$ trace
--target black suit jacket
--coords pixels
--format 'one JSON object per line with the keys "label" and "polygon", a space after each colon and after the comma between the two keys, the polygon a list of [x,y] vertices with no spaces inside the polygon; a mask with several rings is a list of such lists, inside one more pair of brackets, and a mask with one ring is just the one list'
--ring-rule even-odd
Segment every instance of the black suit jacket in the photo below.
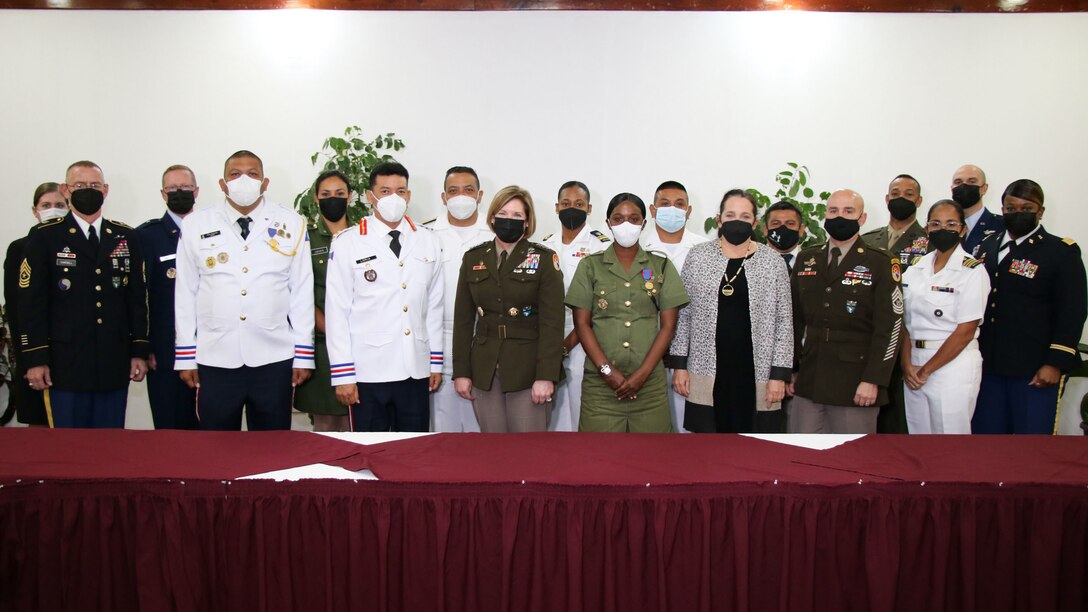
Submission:
{"label": "black suit jacket", "polygon": [[998,250],[1007,237],[1004,231],[990,235],[981,245],[978,258],[983,261],[990,276],[991,291],[979,340],[984,372],[1013,377],[1031,377],[1042,365],[1051,365],[1064,372],[1074,369],[1081,363],[1077,348],[1088,310],[1085,270],[1079,247],[1070,239],[1062,239],[1049,234],[1042,227],[1020,245],[1013,245],[999,262]]}
{"label": "black suit jacket", "polygon": [[130,239],[131,227],[106,219],[102,219],[99,249],[95,252],[75,220],[72,212],[65,217],[39,225],[30,233],[18,274],[18,310],[19,334],[16,340],[26,368],[49,364],[54,389],[81,392],[124,389],[129,381],[130,359],[134,357],[146,358],[148,353],[147,299],[143,267],[138,248]]}

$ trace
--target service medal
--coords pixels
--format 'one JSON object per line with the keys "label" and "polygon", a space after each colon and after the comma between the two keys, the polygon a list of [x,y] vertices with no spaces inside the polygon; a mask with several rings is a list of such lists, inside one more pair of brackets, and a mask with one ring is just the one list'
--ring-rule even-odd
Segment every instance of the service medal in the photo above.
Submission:
{"label": "service medal", "polygon": [[217,255],[217,261],[222,264],[226,264],[229,260],[229,256],[226,252],[222,252]]}
{"label": "service medal", "polygon": [[375,270],[369,269],[364,272],[364,277],[367,281],[372,282],[376,281],[377,275]]}
{"label": "service medal", "polygon": [[209,256],[205,261],[205,263],[206,267],[210,269],[214,268],[215,264],[216,263],[214,258]]}

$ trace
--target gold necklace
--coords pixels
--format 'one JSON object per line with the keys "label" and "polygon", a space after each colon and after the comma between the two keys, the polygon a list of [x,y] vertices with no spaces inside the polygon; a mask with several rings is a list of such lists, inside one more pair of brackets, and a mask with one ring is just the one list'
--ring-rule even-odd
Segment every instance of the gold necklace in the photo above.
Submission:
{"label": "gold necklace", "polygon": [[745,255],[741,259],[741,265],[731,279],[726,274],[728,273],[723,273],[723,278],[725,279],[725,283],[721,290],[722,296],[729,297],[734,294],[735,290],[732,284],[739,276],[742,273],[749,254],[746,249]]}

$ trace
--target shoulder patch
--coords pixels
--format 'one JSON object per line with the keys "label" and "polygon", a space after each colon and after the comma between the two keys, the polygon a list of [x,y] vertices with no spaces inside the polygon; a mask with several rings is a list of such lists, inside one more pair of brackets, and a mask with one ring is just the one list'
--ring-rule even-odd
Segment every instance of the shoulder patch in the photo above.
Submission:
{"label": "shoulder patch", "polygon": [[891,266],[891,275],[893,280],[898,284],[901,280],[901,270],[898,261],[892,261]]}
{"label": "shoulder patch", "polygon": [[604,243],[612,242],[610,238],[599,230],[591,230],[591,235],[595,236],[599,240]]}
{"label": "shoulder patch", "polygon": [[1065,237],[1060,241],[1069,246],[1074,246],[1076,245],[1076,241],[1069,237]]}
{"label": "shoulder patch", "polygon": [[975,268],[982,262],[970,256],[965,256],[963,259],[962,265],[967,268]]}
{"label": "shoulder patch", "polygon": [[133,229],[132,227],[122,222],[117,221],[112,219],[107,219],[105,220],[109,222],[112,224],[125,229],[129,229],[129,230]]}

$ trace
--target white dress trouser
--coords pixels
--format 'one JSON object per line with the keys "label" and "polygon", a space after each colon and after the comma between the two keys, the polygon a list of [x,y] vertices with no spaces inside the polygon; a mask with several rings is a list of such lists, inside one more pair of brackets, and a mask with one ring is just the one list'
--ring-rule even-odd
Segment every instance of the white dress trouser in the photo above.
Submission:
{"label": "white dress trouser", "polygon": [[570,353],[563,363],[565,377],[556,390],[556,409],[549,425],[549,430],[562,432],[577,431],[580,415],[580,407],[586,355],[580,343]]}
{"label": "white dress trouser", "polygon": [[[930,375],[925,384],[918,390],[912,390],[904,383],[906,417],[909,434],[971,434],[971,423],[982,378],[982,358],[976,342],[972,341],[957,357]],[[936,345],[932,348],[912,348],[911,361],[917,368],[924,364],[938,351]]]}

